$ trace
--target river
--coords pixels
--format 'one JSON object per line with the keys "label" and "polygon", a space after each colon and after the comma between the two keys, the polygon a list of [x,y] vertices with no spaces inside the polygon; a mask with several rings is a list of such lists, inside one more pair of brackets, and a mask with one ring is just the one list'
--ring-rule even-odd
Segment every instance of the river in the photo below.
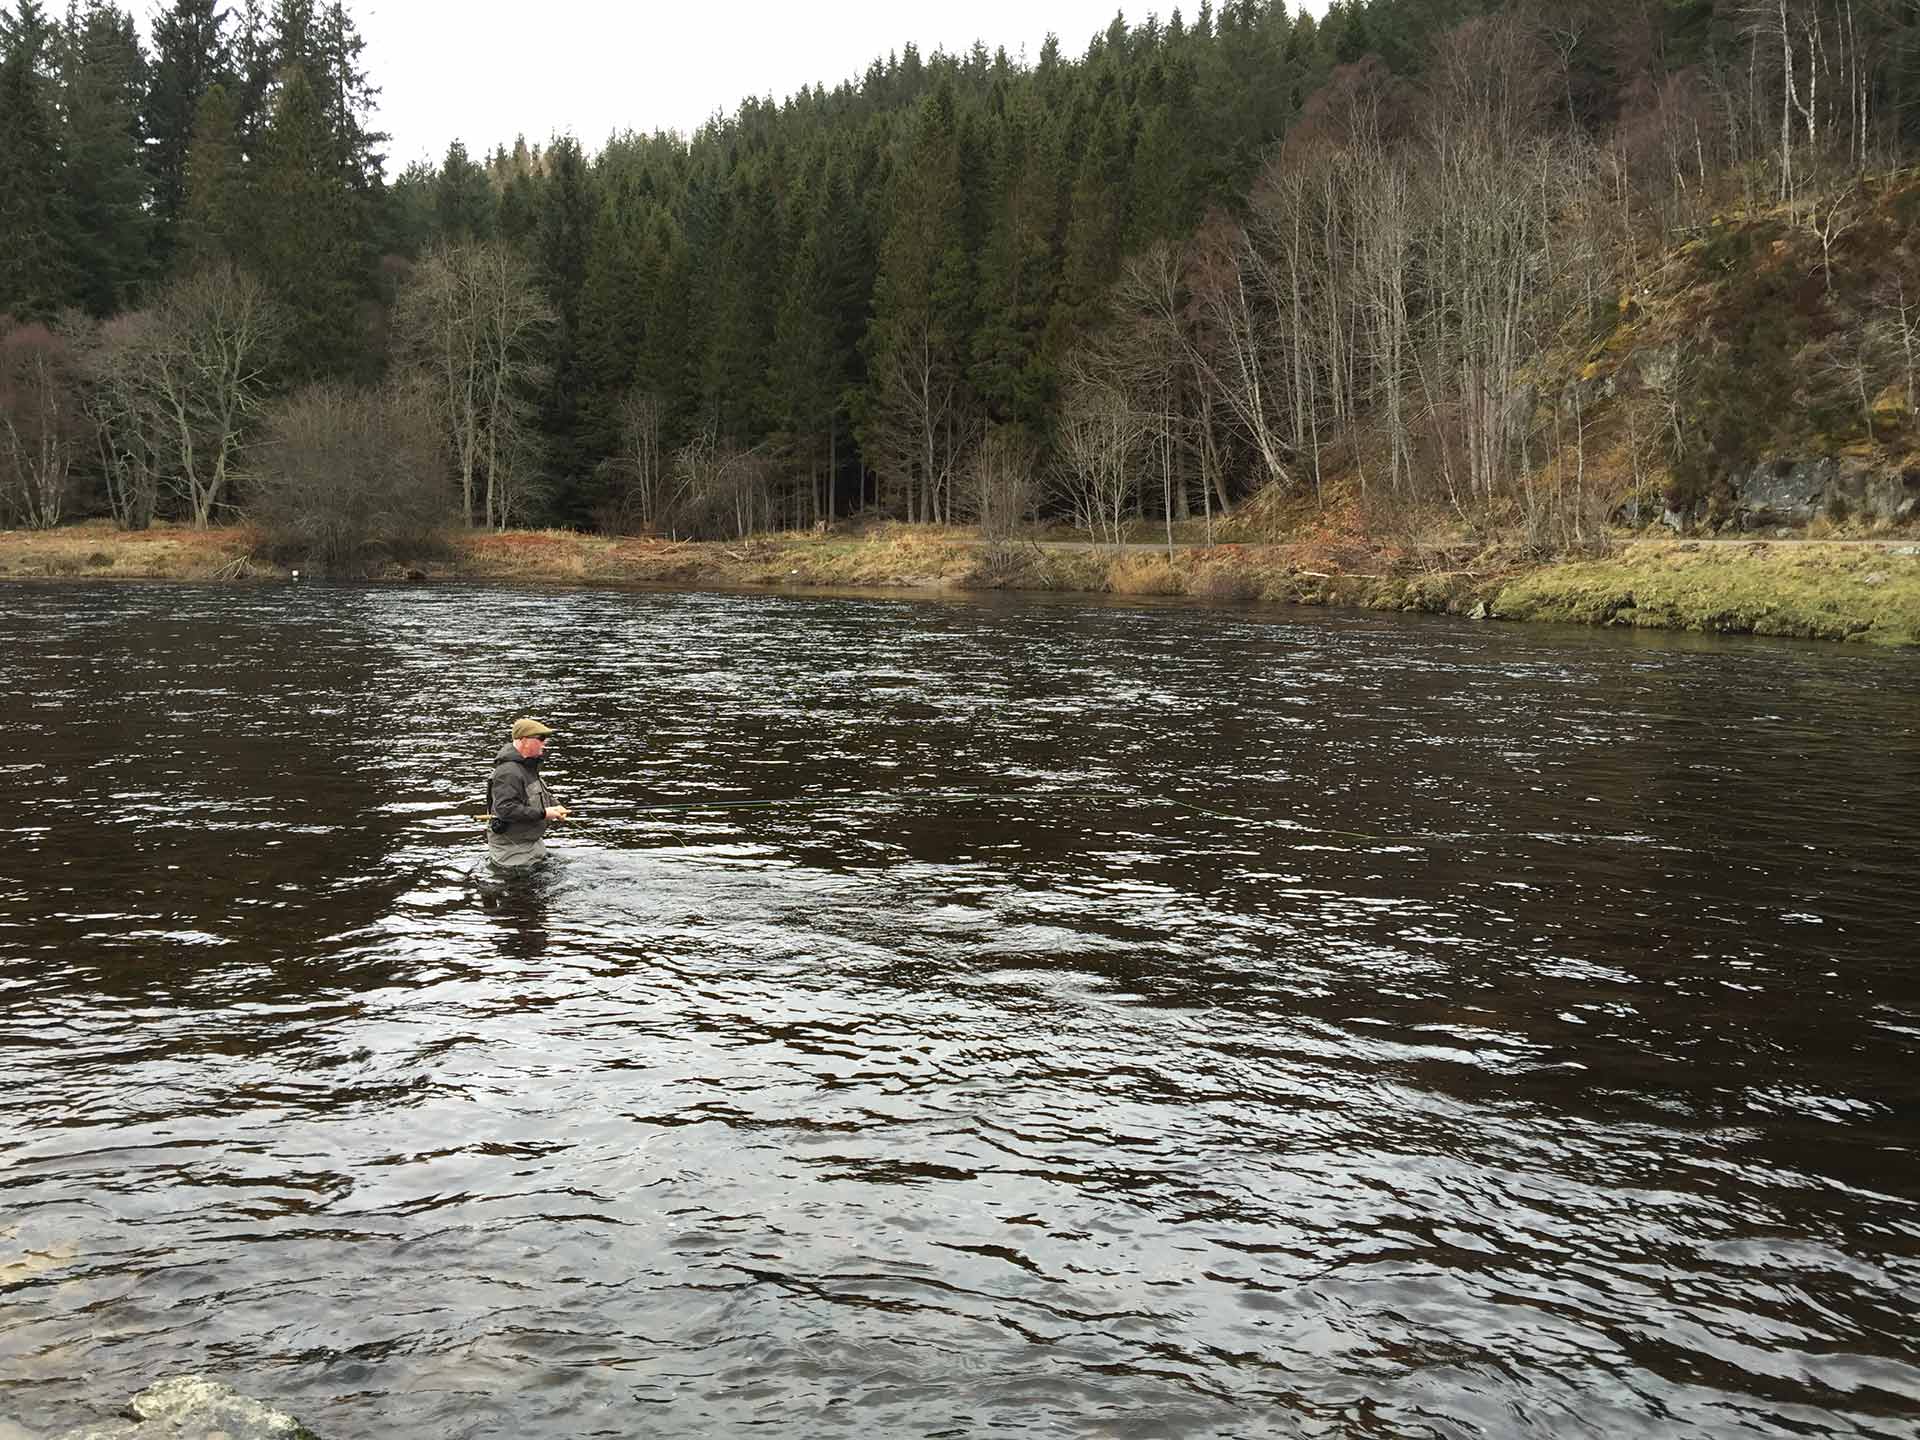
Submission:
{"label": "river", "polygon": [[[0,829],[0,1436],[37,1436],[104,1418],[154,1379],[199,1370],[291,1409],[325,1437],[520,1437],[1901,1436],[1920,1435],[1920,660],[1834,648],[1379,616],[1015,597],[941,600],[445,588],[2,586]],[[558,728],[548,778],[573,811],[541,876],[506,886],[478,870],[480,792],[511,718],[530,712]],[[674,811],[642,807],[717,800],[804,802]]]}

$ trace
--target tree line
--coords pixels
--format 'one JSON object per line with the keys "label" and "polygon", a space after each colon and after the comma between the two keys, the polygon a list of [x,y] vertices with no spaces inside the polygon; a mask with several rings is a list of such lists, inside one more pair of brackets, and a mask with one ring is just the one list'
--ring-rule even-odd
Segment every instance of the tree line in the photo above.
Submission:
{"label": "tree line", "polygon": [[0,19],[0,519],[35,525],[102,508],[132,528],[164,515],[209,525],[247,504],[344,553],[368,527],[412,535],[447,510],[478,526],[546,521],[618,531],[745,534],[875,507],[908,520],[1010,527],[1044,510],[1108,535],[1144,508],[1172,522],[1237,506],[1253,491],[1312,492],[1335,466],[1372,495],[1519,516],[1545,542],[1570,543],[1596,522],[1580,403],[1531,396],[1543,359],[1601,334],[1649,257],[1729,203],[1780,206],[1817,231],[1838,178],[1897,163],[1912,141],[1920,83],[1920,9],[1902,0],[1340,0],[1318,21],[1275,0],[1239,0],[1108,27],[1073,57],[1051,38],[1036,56],[896,52],[842,83],[742,105],[690,135],[619,133],[591,152],[572,136],[448,153],[387,178],[362,41],[344,5],[313,0],[171,0],[144,44],[130,14],[105,0],[75,0],[57,20],[36,0],[15,0]]}

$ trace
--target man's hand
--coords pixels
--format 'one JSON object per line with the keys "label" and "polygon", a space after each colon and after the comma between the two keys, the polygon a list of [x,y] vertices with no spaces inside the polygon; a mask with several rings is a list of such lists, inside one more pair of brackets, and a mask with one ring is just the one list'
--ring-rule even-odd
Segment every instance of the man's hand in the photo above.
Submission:
{"label": "man's hand", "polygon": [[547,807],[545,817],[548,821],[563,820],[569,815],[566,807]]}

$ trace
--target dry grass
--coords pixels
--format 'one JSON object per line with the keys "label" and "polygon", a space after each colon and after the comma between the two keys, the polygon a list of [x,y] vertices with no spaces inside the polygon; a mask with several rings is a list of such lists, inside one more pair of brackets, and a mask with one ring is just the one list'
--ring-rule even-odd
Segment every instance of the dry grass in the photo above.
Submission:
{"label": "dry grass", "polygon": [[[1819,544],[1633,543],[1607,559],[1538,566],[1509,550],[1368,545],[1354,536],[1349,512],[1336,509],[1295,544],[1219,545],[1165,555],[1109,553],[1028,543],[984,547],[953,531],[927,535],[899,526],[876,527],[869,539],[806,534],[733,543],[600,538],[561,531],[463,535],[443,560],[422,562],[413,575],[511,583],[650,584],[719,589],[748,587],[1025,589],[1473,614],[1483,605],[1505,618],[1854,640],[1889,645],[1920,645],[1920,548]],[[205,531],[166,525],[135,535],[93,521],[51,532],[0,532],[0,578],[230,580],[279,574],[257,556],[255,533],[242,527]]]}
{"label": "dry grass", "polygon": [[1199,599],[1227,603],[1253,601],[1262,597],[1263,585],[1257,576],[1232,559],[1210,563],[1196,563],[1187,579],[1187,593]]}
{"label": "dry grass", "polygon": [[249,527],[226,527],[204,530],[161,522],[145,532],[123,532],[109,522],[95,520],[50,531],[0,531],[0,578],[106,578],[204,581],[230,577],[233,572],[270,573],[273,568],[254,558],[259,536]]}
{"label": "dry grass", "polygon": [[1107,569],[1106,586],[1111,593],[1123,595],[1148,596],[1173,596],[1185,593],[1185,585],[1182,577],[1164,556],[1126,555],[1113,560]]}

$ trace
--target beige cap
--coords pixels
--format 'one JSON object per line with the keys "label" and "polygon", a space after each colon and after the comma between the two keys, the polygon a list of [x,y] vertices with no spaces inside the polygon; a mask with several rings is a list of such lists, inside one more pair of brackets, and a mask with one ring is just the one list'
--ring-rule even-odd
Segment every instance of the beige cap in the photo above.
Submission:
{"label": "beige cap", "polygon": [[549,736],[556,732],[540,721],[532,718],[522,718],[515,721],[512,727],[511,736],[514,740]]}

